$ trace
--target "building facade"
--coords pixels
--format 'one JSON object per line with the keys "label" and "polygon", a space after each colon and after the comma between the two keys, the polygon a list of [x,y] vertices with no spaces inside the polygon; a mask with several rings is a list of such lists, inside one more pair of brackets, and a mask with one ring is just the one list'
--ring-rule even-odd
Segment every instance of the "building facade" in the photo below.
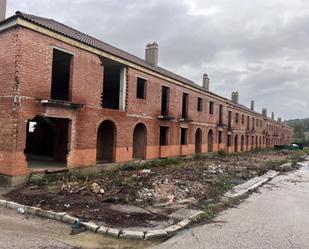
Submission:
{"label": "building facade", "polygon": [[264,110],[263,114],[254,111],[254,103],[248,108],[238,103],[238,92],[233,92],[231,101],[209,91],[209,80],[207,75],[203,75],[203,87],[196,85],[191,81],[158,66],[158,44],[149,43],[146,48],[145,61],[139,58],[52,20],[17,12],[16,14],[0,23],[0,172],[2,176],[15,177],[28,175],[32,167],[57,163],[70,168],[87,167],[105,163],[179,156],[223,150],[230,152],[237,152],[291,143],[292,130],[281,122],[268,117]]}

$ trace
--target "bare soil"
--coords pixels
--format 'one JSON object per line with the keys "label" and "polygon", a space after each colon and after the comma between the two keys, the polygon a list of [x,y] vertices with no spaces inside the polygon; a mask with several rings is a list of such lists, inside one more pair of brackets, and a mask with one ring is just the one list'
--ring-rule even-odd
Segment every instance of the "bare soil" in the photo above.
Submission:
{"label": "bare soil", "polygon": [[[178,159],[174,164],[166,166],[149,166],[145,169],[130,167],[125,170],[120,170],[102,173],[96,177],[80,178],[64,174],[47,176],[39,181],[29,182],[26,186],[16,189],[5,195],[6,198],[22,204],[40,207],[44,209],[67,212],[84,220],[90,220],[99,221],[106,225],[120,227],[139,226],[148,227],[155,226],[156,222],[169,220],[168,215],[176,209],[185,205],[192,207],[203,207],[208,203],[220,197],[224,192],[248,179],[263,174],[270,169],[275,169],[294,154],[290,151],[261,151],[257,152],[249,152],[231,155],[203,155],[190,158]],[[129,204],[144,208],[148,212],[128,212],[111,208],[115,204]],[[158,207],[157,211],[152,211]]]}

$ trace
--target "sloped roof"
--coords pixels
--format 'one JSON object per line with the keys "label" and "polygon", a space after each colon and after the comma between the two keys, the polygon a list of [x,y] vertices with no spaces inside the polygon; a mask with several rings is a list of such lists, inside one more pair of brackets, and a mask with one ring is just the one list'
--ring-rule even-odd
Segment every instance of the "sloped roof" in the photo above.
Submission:
{"label": "sloped roof", "polygon": [[198,85],[192,81],[181,76],[171,72],[165,69],[160,67],[156,67],[152,66],[142,59],[127,52],[117,48],[109,44],[99,40],[86,34],[74,29],[54,20],[41,17],[17,11],[15,16],[20,17],[30,22],[38,25],[67,37],[83,43],[92,47],[103,51],[110,54],[121,58],[134,63],[138,65],[149,69],[156,72],[181,82],[187,84],[191,85],[195,87],[202,88]]}
{"label": "sloped roof", "polygon": [[239,108],[244,109],[249,112],[262,116],[262,114],[258,112],[252,110],[244,105],[235,103],[228,99],[216,94],[216,93],[207,91],[202,87],[192,81],[165,69],[161,67],[155,67],[149,64],[144,60],[123,50],[122,50],[102,41],[88,35],[66,25],[54,20],[38,16],[17,11],[14,15],[7,19],[3,20],[0,24],[5,23],[13,19],[20,18],[37,25],[72,39],[87,45],[105,52],[131,62],[135,64],[143,67],[175,80],[203,91],[208,93],[225,101],[234,106]]}

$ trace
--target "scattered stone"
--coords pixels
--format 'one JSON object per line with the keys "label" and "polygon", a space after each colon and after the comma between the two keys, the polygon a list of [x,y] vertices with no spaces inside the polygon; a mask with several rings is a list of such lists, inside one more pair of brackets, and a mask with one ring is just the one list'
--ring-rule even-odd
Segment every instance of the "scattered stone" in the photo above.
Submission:
{"label": "scattered stone", "polygon": [[146,174],[152,173],[151,172],[151,170],[149,169],[144,169],[139,172]]}
{"label": "scattered stone", "polygon": [[92,192],[97,194],[98,193],[99,193],[101,188],[99,184],[95,182],[91,184],[90,188]]}

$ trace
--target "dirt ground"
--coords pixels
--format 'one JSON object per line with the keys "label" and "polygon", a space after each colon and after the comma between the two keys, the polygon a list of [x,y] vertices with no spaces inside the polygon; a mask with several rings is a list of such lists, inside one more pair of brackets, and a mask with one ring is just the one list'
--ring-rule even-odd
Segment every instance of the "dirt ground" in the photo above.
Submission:
{"label": "dirt ground", "polygon": [[[63,211],[87,221],[89,220],[98,221],[105,225],[120,227],[155,227],[158,222],[176,222],[167,215],[182,207],[201,208],[217,199],[226,191],[252,177],[263,174],[270,169],[278,169],[279,165],[292,158],[295,153],[290,151],[256,151],[230,155],[197,155],[193,158],[173,159],[165,159],[168,166],[157,160],[150,163],[137,163],[124,165],[124,169],[115,171],[103,172],[95,177],[78,178],[70,175],[49,175],[38,181],[29,182],[26,186],[12,191],[4,197],[22,204],[36,206],[49,210]],[[128,208],[116,208],[119,204],[128,206]],[[130,210],[131,206],[140,207],[136,209]]]}

